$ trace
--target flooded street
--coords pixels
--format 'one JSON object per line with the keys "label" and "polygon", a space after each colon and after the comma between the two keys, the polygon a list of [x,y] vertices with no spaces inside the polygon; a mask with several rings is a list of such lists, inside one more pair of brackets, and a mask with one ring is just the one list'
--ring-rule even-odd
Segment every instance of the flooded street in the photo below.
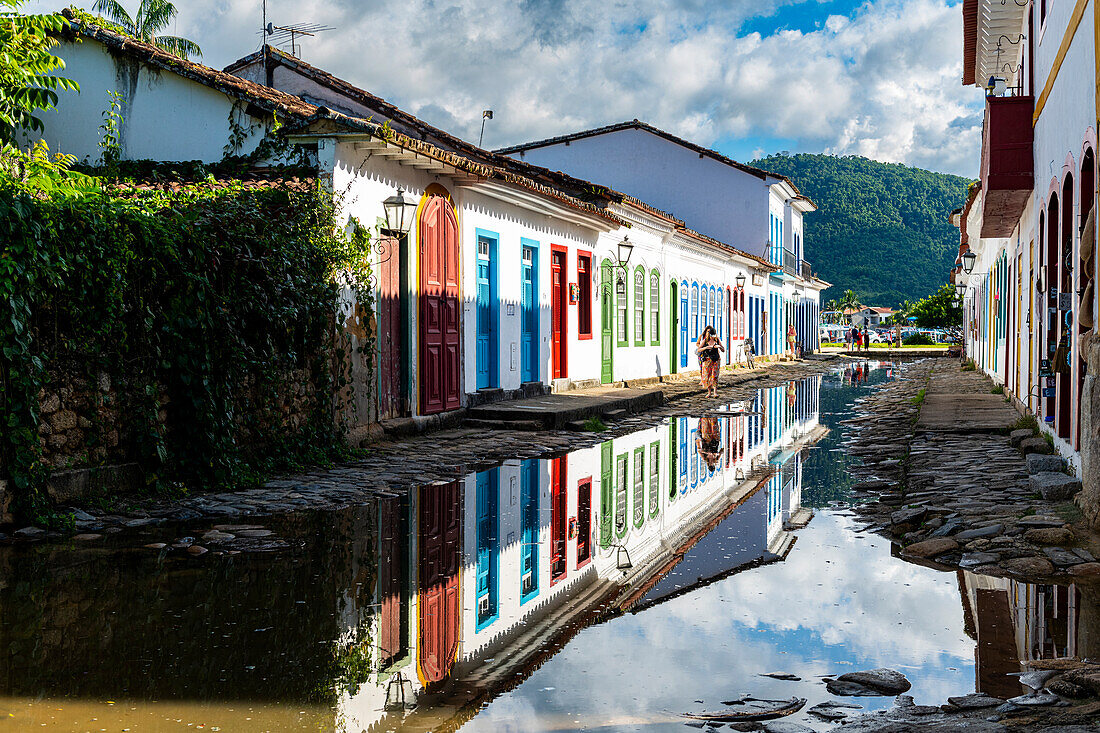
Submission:
{"label": "flooded street", "polygon": [[[977,690],[1008,697],[1024,691],[1006,672],[1019,671],[1020,660],[1073,655],[1079,629],[1094,612],[1073,586],[1038,586],[915,565],[892,555],[889,541],[865,532],[846,507],[851,483],[840,441],[855,400],[894,374],[892,366],[852,367],[762,390],[753,399],[700,415],[684,416],[562,456],[505,463],[455,480],[338,512],[303,512],[242,524],[147,528],[83,541],[0,547],[0,730],[233,730],[685,731],[683,712],[717,708],[746,695],[770,699],[806,698],[806,707],[787,720],[824,730],[829,724],[806,711],[826,700],[853,702],[868,710],[889,707],[893,697],[835,698],[820,678],[879,667],[895,669],[910,679],[915,703],[930,705]],[[212,532],[247,538],[252,550],[191,555],[179,547]],[[782,672],[798,680],[764,677]]]}

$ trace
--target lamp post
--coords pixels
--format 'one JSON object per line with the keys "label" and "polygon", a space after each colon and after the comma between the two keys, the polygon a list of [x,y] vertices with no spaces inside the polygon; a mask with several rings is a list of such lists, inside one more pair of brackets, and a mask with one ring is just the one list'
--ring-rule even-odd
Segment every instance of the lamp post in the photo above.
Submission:
{"label": "lamp post", "polygon": [[977,257],[973,252],[969,250],[962,255],[964,273],[970,274],[973,270]]}
{"label": "lamp post", "polygon": [[624,236],[623,240],[617,245],[617,265],[620,271],[617,279],[616,288],[617,295],[625,295],[626,291],[625,276],[634,245],[629,240],[628,236]]}
{"label": "lamp post", "polygon": [[739,291],[743,290],[746,283],[746,277],[743,273],[739,273],[735,278],[736,286]]}
{"label": "lamp post", "polygon": [[397,193],[383,200],[386,224],[386,230],[400,238],[407,235],[411,227],[415,211],[417,207],[417,202],[406,195],[403,189],[398,188]]}

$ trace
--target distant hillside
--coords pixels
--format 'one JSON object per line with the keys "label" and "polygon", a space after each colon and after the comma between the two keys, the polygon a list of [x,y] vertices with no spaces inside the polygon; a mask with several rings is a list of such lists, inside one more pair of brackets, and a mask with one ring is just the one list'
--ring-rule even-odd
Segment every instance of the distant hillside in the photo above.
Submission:
{"label": "distant hillside", "polygon": [[805,254],[817,274],[835,285],[823,294],[823,300],[838,298],[844,290],[853,289],[865,304],[893,307],[907,299],[915,301],[934,292],[944,282],[958,252],[958,232],[948,221],[950,211],[964,205],[969,179],[854,156],[842,157],[809,154],[775,155],[753,161],[752,165],[789,177],[820,209],[805,218]]}

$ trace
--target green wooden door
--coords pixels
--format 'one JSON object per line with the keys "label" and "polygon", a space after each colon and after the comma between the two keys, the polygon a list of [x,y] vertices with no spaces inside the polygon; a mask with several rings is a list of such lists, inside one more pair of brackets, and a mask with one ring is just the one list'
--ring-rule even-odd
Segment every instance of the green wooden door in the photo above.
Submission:
{"label": "green wooden door", "polygon": [[611,544],[612,532],[612,518],[614,493],[613,478],[612,441],[604,441],[601,448],[600,506],[599,510],[600,522],[600,545],[605,548]]}
{"label": "green wooden door", "polygon": [[602,358],[601,383],[607,384],[613,382],[613,360],[615,315],[613,270],[610,262],[606,260],[601,265],[600,287],[601,307],[601,352]]}

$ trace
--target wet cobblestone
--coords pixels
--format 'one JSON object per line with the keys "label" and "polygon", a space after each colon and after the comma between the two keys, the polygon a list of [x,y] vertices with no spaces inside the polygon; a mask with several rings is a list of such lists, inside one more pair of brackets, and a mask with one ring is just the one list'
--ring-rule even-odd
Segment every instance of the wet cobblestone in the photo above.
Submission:
{"label": "wet cobblestone", "polygon": [[[260,517],[306,510],[334,510],[361,503],[375,497],[393,496],[417,486],[454,479],[511,460],[543,458],[586,447],[651,426],[670,416],[692,415],[752,397],[758,389],[825,372],[851,359],[825,356],[792,363],[778,363],[749,371],[743,368],[723,372],[718,398],[707,398],[696,379],[678,380],[661,385],[666,394],[666,404],[656,409],[625,416],[601,432],[489,430],[482,428],[460,428],[374,443],[364,458],[339,466],[318,469],[270,480],[260,487],[226,492],[200,494],[173,501],[158,499],[115,503],[122,508],[106,511],[90,507],[74,508],[74,531],[82,533],[124,530],[216,518]],[[43,532],[27,538],[36,540],[63,537],[63,533]]]}
{"label": "wet cobblestone", "polygon": [[[864,460],[852,472],[862,480],[854,488],[871,499],[857,507],[873,529],[902,543],[902,555],[942,565],[964,567],[981,574],[1030,578],[1064,575],[1084,575],[1094,556],[1080,539],[1094,539],[1070,530],[1079,513],[1071,501],[1048,501],[1033,490],[1024,457],[1007,434],[987,433],[915,432],[920,390],[930,394],[989,394],[993,384],[981,374],[961,370],[954,361],[930,360],[905,366],[901,378],[856,404],[859,416],[847,422],[852,430],[847,449]],[[1037,535],[1034,529],[1058,529],[1059,534]]]}

